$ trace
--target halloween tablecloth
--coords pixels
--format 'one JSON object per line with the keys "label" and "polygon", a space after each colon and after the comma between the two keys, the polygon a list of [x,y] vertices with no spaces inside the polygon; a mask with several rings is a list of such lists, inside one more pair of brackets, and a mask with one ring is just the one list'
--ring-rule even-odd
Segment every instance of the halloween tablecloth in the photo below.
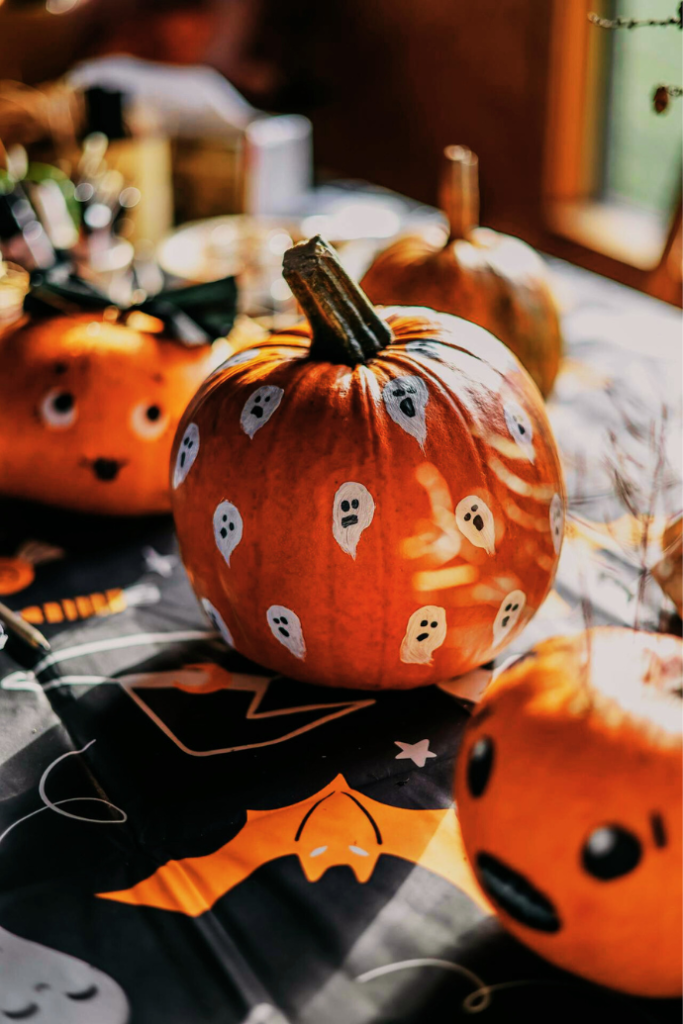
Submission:
{"label": "halloween tablecloth", "polygon": [[[459,1021],[478,1015],[486,1022],[680,1021],[680,1003],[628,998],[582,982],[545,964],[505,934],[477,894],[462,856],[451,793],[454,760],[469,708],[491,676],[487,668],[452,683],[410,692],[333,691],[274,677],[225,648],[200,611],[178,557],[170,520],[106,521],[7,502],[0,507],[0,596],[48,635],[55,655],[31,664],[11,639],[0,656],[0,1019],[67,1024],[348,1024]],[[555,587],[538,615],[501,661],[553,632],[581,630],[587,621],[677,627],[667,603],[643,570],[655,561],[658,529],[680,503],[680,319],[676,311],[581,271],[555,265],[565,310],[567,356],[549,410],[563,454],[570,504],[568,531]],[[562,829],[562,808],[548,808]]]}

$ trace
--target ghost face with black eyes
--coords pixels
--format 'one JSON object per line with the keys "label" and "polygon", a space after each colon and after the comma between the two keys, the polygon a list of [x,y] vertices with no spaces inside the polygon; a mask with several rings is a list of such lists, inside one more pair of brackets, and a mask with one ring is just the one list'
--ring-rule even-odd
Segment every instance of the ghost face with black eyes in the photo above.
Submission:
{"label": "ghost face with black eyes", "polygon": [[45,1024],[126,1024],[129,1020],[129,1004],[121,987],[109,976],[85,962],[53,949],[22,938],[0,927],[0,1021],[29,1020]]}
{"label": "ghost face with black eyes", "polygon": [[526,595],[520,590],[513,590],[505,596],[497,612],[493,625],[494,646],[498,647],[507,641],[518,624],[526,605]]}
{"label": "ghost face with black eyes", "polygon": [[558,554],[562,544],[564,533],[564,508],[562,500],[559,494],[555,493],[552,498],[549,511],[550,530],[554,552]]}
{"label": "ghost face with black eyes", "polygon": [[447,633],[446,612],[444,608],[430,605],[421,607],[410,616],[400,650],[401,661],[407,664],[429,665],[433,663],[434,652],[443,645]]}
{"label": "ghost face with black eyes", "polygon": [[[556,965],[598,983],[640,996],[673,997],[682,993],[683,880],[681,762],[683,751],[680,696],[648,683],[642,668],[650,663],[643,655],[652,634],[604,627],[579,636],[548,639],[494,679],[466,729],[456,763],[455,795],[466,853],[480,883],[504,925],[518,939]],[[673,642],[681,649],[680,639],[656,637],[661,652]]]}
{"label": "ghost face with black eyes", "polygon": [[418,441],[421,447],[424,447],[427,435],[426,410],[429,398],[427,386],[420,377],[407,375],[395,378],[383,386],[382,397],[388,414],[395,423]]}
{"label": "ghost face with black eyes", "polygon": [[301,622],[298,616],[292,610],[280,605],[273,605],[268,610],[266,616],[268,625],[274,637],[298,659],[304,660],[306,656],[306,649]]}
{"label": "ghost face with black eyes", "polygon": [[365,486],[357,482],[348,481],[340,486],[334,497],[332,531],[335,539],[343,551],[355,559],[357,547],[362,534],[372,522],[374,516],[375,506],[372,496]]}
{"label": "ghost face with black eyes", "polygon": [[511,437],[516,444],[522,457],[533,463],[535,459],[535,452],[533,440],[533,428],[530,418],[522,407],[516,402],[509,400],[504,404],[504,415],[507,428]]}
{"label": "ghost face with black eyes", "polygon": [[249,396],[242,410],[240,417],[240,425],[250,439],[269,421],[281,403],[284,393],[282,388],[272,385],[265,385],[260,387]]}
{"label": "ghost face with black eyes", "polygon": [[236,506],[229,501],[224,500],[216,507],[213,518],[213,529],[216,546],[229,567],[232,554],[242,538],[243,530],[243,523],[242,518]]}
{"label": "ghost face with black eyes", "polygon": [[232,635],[223,618],[213,604],[207,598],[201,598],[201,604],[207,616],[212,624],[219,633],[226,644],[230,647],[234,648],[234,641]]}
{"label": "ghost face with black eyes", "polygon": [[184,482],[197,457],[199,450],[200,437],[198,425],[190,422],[185,429],[177,453],[174,469],[172,485],[174,489]]}
{"label": "ghost face with black eyes", "polygon": [[468,495],[459,502],[455,511],[456,523],[461,533],[475,546],[484,549],[488,555],[493,555],[495,551],[495,524],[493,514],[485,502],[476,495]]}

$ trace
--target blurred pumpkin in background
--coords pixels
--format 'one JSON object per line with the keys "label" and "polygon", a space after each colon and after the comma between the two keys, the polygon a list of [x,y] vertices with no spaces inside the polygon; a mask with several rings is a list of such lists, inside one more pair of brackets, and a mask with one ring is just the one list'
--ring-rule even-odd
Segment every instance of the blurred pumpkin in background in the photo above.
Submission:
{"label": "blurred pumpkin in background", "polygon": [[374,309],[342,268],[333,250],[319,237],[287,250],[283,274],[309,321],[233,356],[203,385],[182,420],[173,451],[172,500],[181,553],[197,595],[223,638],[252,660],[295,678],[333,686],[409,688],[443,680],[485,662],[519,632],[540,605],[554,576],[563,533],[564,495],[558,455],[539,392],[513,355],[487,332],[469,322],[421,308]]}
{"label": "blurred pumpkin in background", "polygon": [[168,464],[175,428],[186,406],[200,384],[226,353],[207,344],[188,348],[165,335],[163,322],[142,312],[131,312],[122,323],[111,321],[111,309],[22,322],[0,338],[0,493],[88,512],[123,515],[162,512],[169,510]]}
{"label": "blurred pumpkin in background", "polygon": [[361,282],[370,299],[375,303],[422,305],[462,317],[487,329],[511,349],[529,372],[545,397],[549,394],[558,371],[562,350],[562,340],[558,312],[543,260],[530,246],[518,239],[478,226],[479,209],[478,158],[466,147],[450,146],[445,150],[439,201],[449,220],[450,234],[445,244],[421,236],[410,236],[399,239],[377,257]]}
{"label": "blurred pumpkin in background", "polygon": [[456,798],[466,851],[480,883],[505,925],[518,939],[555,964],[595,982],[637,995],[668,998],[682,994],[682,819],[681,758],[683,753],[681,690],[683,644],[679,638],[604,626],[574,637],[549,639],[499,675],[467,726],[456,768]]}

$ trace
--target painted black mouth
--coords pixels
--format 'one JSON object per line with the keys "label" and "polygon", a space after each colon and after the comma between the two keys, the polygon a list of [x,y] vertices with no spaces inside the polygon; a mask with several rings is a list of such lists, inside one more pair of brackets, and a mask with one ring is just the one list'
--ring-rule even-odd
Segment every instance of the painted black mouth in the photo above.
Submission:
{"label": "painted black mouth", "polygon": [[561,922],[552,902],[521,875],[493,856],[483,852],[476,856],[477,875],[487,895],[515,920],[535,930],[550,933],[560,931]]}
{"label": "painted black mouth", "polygon": [[358,525],[358,515],[353,514],[342,517],[341,524],[343,528],[347,528],[354,525]]}
{"label": "painted black mouth", "polygon": [[418,642],[419,642],[423,641],[429,637],[429,633],[421,633],[416,638]]}
{"label": "painted black mouth", "polygon": [[115,480],[124,463],[114,460],[102,458],[98,458],[92,464],[92,468],[95,475],[99,480],[107,482]]}
{"label": "painted black mouth", "polygon": [[252,415],[258,418],[263,418],[263,411],[262,407],[258,406],[254,406],[251,410]]}
{"label": "painted black mouth", "polygon": [[410,418],[414,417],[416,413],[414,404],[411,398],[404,398],[400,403],[400,408],[404,415]]}
{"label": "painted black mouth", "polygon": [[473,520],[473,524],[480,533],[484,528],[484,524],[483,520],[481,516],[477,514]]}

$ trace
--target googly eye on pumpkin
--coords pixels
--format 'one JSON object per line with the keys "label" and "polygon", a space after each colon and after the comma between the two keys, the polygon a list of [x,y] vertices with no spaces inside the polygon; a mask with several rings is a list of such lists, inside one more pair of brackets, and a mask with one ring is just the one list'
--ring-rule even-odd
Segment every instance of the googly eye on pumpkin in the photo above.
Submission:
{"label": "googly eye on pumpkin", "polygon": [[39,408],[41,417],[48,428],[56,430],[66,429],[73,425],[77,418],[77,406],[74,396],[70,391],[60,388],[54,388],[49,391],[40,402]]}
{"label": "googly eye on pumpkin", "polygon": [[587,873],[601,881],[608,881],[627,875],[636,868],[642,858],[642,846],[639,839],[631,832],[618,825],[604,825],[597,828],[591,833],[583,847],[581,857],[583,866]]}
{"label": "googly eye on pumpkin", "polygon": [[169,421],[169,417],[160,406],[153,402],[143,402],[134,407],[130,419],[130,425],[135,434],[142,439],[150,441],[158,438],[166,431]]}

